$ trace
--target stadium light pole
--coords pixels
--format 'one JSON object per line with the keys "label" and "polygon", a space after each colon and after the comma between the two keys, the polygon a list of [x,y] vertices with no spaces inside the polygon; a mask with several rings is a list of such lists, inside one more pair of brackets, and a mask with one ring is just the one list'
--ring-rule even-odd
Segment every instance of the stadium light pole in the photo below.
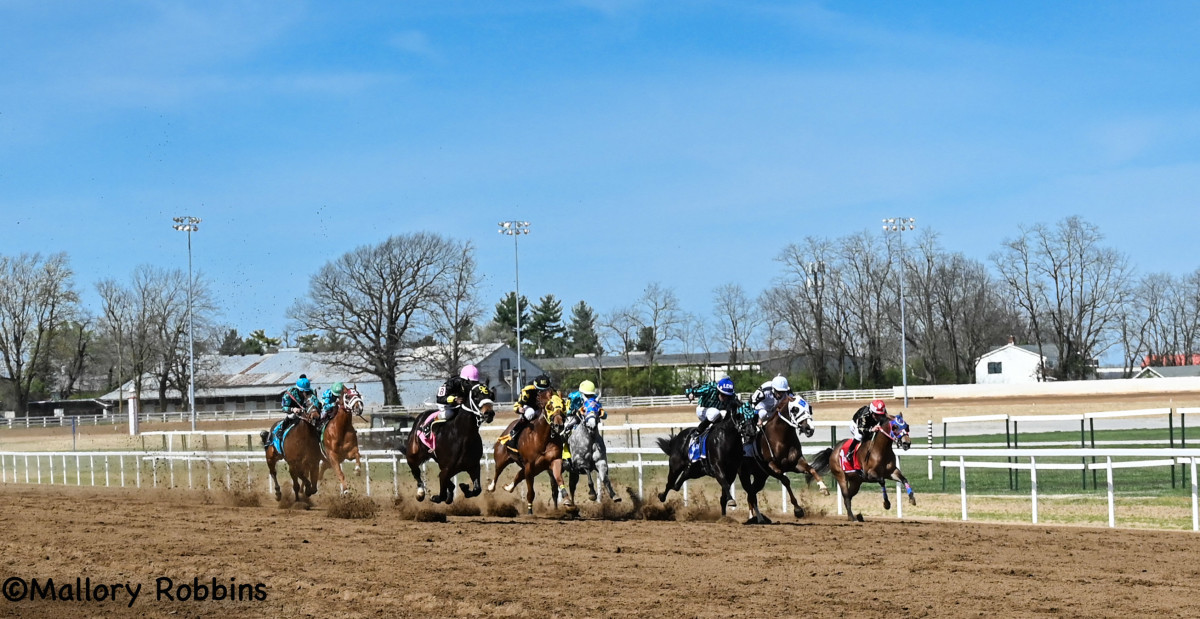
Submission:
{"label": "stadium light pole", "polygon": [[515,290],[517,373],[514,381],[513,394],[519,391],[522,385],[521,352],[521,324],[519,282],[519,261],[518,240],[519,236],[529,234],[530,222],[513,220],[499,222],[498,232],[503,235],[513,236],[514,242]]}
{"label": "stadium light pole", "polygon": [[900,260],[899,285],[900,289],[900,305],[901,315],[900,319],[901,333],[902,373],[902,381],[904,393],[904,407],[908,408],[909,403],[907,377],[906,341],[905,322],[904,279],[904,255],[903,232],[915,230],[915,218],[888,218],[882,220],[884,232],[895,232],[899,240]]}
{"label": "stadium light pole", "polygon": [[187,232],[188,260],[188,303],[187,307],[189,340],[189,403],[191,430],[196,431],[195,389],[194,380],[194,340],[193,317],[193,287],[192,264],[192,249],[191,236],[192,232],[198,231],[198,225],[202,219],[190,216],[173,217],[175,230]]}

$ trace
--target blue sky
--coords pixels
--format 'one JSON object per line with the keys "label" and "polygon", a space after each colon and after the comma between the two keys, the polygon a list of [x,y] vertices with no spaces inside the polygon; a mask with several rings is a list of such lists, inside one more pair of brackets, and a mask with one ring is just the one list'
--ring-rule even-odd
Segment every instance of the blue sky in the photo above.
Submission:
{"label": "blue sky", "polygon": [[355,246],[428,229],[475,243],[489,309],[513,284],[513,241],[495,233],[501,219],[530,219],[533,233],[521,239],[521,292],[532,299],[551,292],[570,305],[583,298],[602,312],[632,302],[650,280],[674,287],[687,310],[709,316],[713,287],[736,280],[756,295],[780,272],[773,259],[787,243],[878,229],[881,217],[909,216],[938,233],[945,248],[985,260],[1018,226],[1078,215],[1100,226],[1141,271],[1190,272],[1200,265],[1192,253],[1200,188],[1200,5],[1192,3],[1047,2],[639,2],[632,0],[561,2],[75,2],[0,0],[0,170],[0,253],[69,251],[86,302],[100,277],[126,279],[138,263],[186,267],[186,241],[170,227],[171,216],[189,214],[205,219],[194,241],[194,259],[224,300],[224,320],[242,331],[283,329],[286,311],[321,265]]}

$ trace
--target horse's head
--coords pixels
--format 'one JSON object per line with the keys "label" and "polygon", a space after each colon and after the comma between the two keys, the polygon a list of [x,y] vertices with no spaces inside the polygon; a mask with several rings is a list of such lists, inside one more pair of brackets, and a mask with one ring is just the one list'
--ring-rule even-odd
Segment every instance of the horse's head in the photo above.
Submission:
{"label": "horse's head", "polygon": [[364,408],[363,398],[355,386],[346,386],[343,390],[340,400],[343,409],[349,412],[353,415],[362,416]]}
{"label": "horse's head", "polygon": [[490,423],[494,417],[494,403],[491,390],[485,385],[481,384],[477,384],[472,387],[465,403],[463,407],[475,414],[478,421]]}
{"label": "horse's head", "polygon": [[911,446],[910,428],[908,423],[903,419],[902,415],[898,415],[887,422],[886,427],[880,427],[889,437],[895,445],[907,451]]}
{"label": "horse's head", "polygon": [[597,431],[600,420],[601,408],[598,400],[593,399],[585,402],[580,412],[582,419],[582,424],[591,431]]}
{"label": "horse's head", "polygon": [[789,403],[787,410],[793,425],[799,432],[803,432],[807,437],[811,437],[815,434],[815,429],[812,425],[813,415],[812,408],[807,401],[795,395]]}
{"label": "horse's head", "polygon": [[[561,434],[564,428],[566,419],[566,407],[564,397],[559,393],[548,389],[541,392],[549,394],[545,398],[545,404],[543,410],[552,429],[556,433]],[[539,403],[541,400],[541,394],[539,394]]]}

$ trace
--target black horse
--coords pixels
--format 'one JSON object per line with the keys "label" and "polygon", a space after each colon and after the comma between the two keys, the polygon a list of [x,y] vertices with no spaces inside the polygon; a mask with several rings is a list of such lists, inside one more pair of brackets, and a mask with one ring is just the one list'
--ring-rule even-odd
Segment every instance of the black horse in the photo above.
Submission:
{"label": "black horse", "polygon": [[429,459],[434,459],[439,467],[439,492],[431,497],[431,502],[452,504],[455,491],[452,480],[456,474],[464,472],[469,475],[472,485],[460,484],[462,492],[468,499],[481,493],[480,469],[483,452],[482,442],[479,431],[480,425],[493,419],[493,403],[486,388],[476,384],[458,412],[450,420],[436,424],[430,431],[435,433],[433,450],[419,437],[417,428],[421,427],[429,415],[436,414],[436,410],[427,411],[419,417],[409,434],[405,448],[405,454],[412,474],[417,483],[417,501],[423,500],[426,495],[426,487],[420,466]]}
{"label": "black horse", "polygon": [[712,424],[705,439],[706,457],[696,462],[691,462],[687,451],[696,428],[689,428],[680,433],[657,439],[657,445],[669,458],[669,471],[666,487],[657,497],[664,503],[670,490],[680,491],[686,480],[707,476],[713,477],[721,487],[721,513],[725,516],[727,507],[737,507],[731,495],[731,487],[741,465],[743,456],[741,435],[731,412]]}
{"label": "black horse", "polygon": [[812,419],[811,408],[791,397],[780,400],[771,417],[752,441],[752,455],[744,458],[738,474],[746,494],[752,517],[750,522],[761,524],[771,523],[759,510],[757,496],[762,490],[768,478],[776,478],[786,489],[796,517],[802,518],[805,512],[796,499],[787,476],[787,472],[806,473],[817,480],[821,490],[828,495],[828,489],[819,475],[804,458],[801,445],[801,434],[810,437],[815,433],[810,423]]}

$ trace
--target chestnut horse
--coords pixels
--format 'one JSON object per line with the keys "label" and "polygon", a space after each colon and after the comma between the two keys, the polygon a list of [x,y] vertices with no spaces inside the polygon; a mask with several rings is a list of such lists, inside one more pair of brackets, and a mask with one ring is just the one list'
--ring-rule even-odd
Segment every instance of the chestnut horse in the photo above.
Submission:
{"label": "chestnut horse", "polygon": [[[535,417],[520,434],[515,450],[508,446],[509,441],[497,440],[494,446],[495,474],[488,487],[489,492],[493,492],[501,472],[510,464],[515,463],[520,467],[513,481],[503,488],[511,493],[523,479],[526,484],[527,513],[533,514],[534,484],[536,476],[545,471],[551,472],[551,492],[556,509],[559,502],[559,489],[565,486],[562,475],[563,464],[562,459],[563,432],[565,421],[565,408],[563,395],[548,389],[539,392]],[[513,420],[506,428],[501,440],[509,435],[517,420]],[[568,496],[564,501],[564,505],[569,508],[575,507]]]}
{"label": "chestnut horse", "polygon": [[489,390],[483,385],[474,385],[464,404],[453,418],[445,422],[438,422],[433,451],[419,438],[416,428],[421,427],[428,416],[438,412],[434,410],[427,411],[416,419],[405,443],[405,455],[412,474],[417,483],[417,501],[423,501],[427,491],[421,468],[422,464],[432,458],[439,464],[439,493],[431,497],[431,502],[452,504],[455,491],[453,479],[458,473],[465,472],[471,477],[472,485],[460,484],[465,497],[470,498],[481,494],[480,469],[483,450],[479,429],[482,423],[492,421],[494,404]]}
{"label": "chestnut horse", "polygon": [[353,426],[353,416],[357,415],[361,417],[363,409],[363,399],[355,387],[346,386],[336,401],[335,409],[320,430],[320,445],[323,458],[319,474],[322,479],[326,470],[332,469],[336,472],[342,494],[348,493],[348,487],[341,466],[342,461],[353,459],[356,463],[355,470],[356,474],[361,472],[361,464],[356,431]]}
{"label": "chestnut horse", "polygon": [[810,423],[813,417],[811,409],[806,402],[790,397],[779,399],[773,414],[752,441],[751,454],[743,459],[739,474],[742,486],[746,492],[753,522],[762,524],[771,523],[759,510],[757,498],[768,478],[778,479],[788,493],[796,518],[804,517],[804,512],[793,492],[787,472],[805,473],[816,479],[821,490],[827,495],[828,489],[820,476],[803,457],[801,445],[801,433],[810,438],[815,432]]}
{"label": "chestnut horse", "polygon": [[[317,432],[308,415],[298,420],[293,420],[290,429],[286,430],[278,450],[274,438],[275,430],[286,420],[281,420],[275,423],[270,430],[260,431],[260,438],[264,448],[268,468],[277,501],[282,499],[281,491],[277,476],[276,464],[281,459],[286,462],[293,484],[294,497],[296,501],[306,500],[318,491],[319,467],[323,463]],[[306,405],[310,414],[314,409],[313,398]],[[300,491],[303,485],[303,497]]]}
{"label": "chestnut horse", "polygon": [[[885,483],[890,479],[902,482],[912,505],[916,505],[913,489],[899,468],[893,446],[899,446],[906,451],[911,445],[908,425],[900,415],[878,425],[860,443],[855,451],[862,470],[844,472],[839,453],[842,449],[827,448],[815,456],[812,467],[818,471],[831,471],[840,487],[847,516],[851,521],[863,521],[863,516],[852,511],[851,502],[863,483],[878,483],[882,489],[884,510],[892,508]],[[853,439],[847,439],[842,443],[843,447]]]}

